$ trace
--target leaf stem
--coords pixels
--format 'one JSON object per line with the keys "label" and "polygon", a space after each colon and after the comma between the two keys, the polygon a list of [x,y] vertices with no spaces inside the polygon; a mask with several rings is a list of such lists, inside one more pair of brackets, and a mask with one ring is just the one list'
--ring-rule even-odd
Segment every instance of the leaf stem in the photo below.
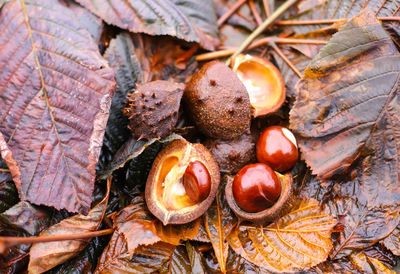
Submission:
{"label": "leaf stem", "polygon": [[268,0],[263,0],[263,4],[265,12],[267,18],[270,17],[270,10]]}
{"label": "leaf stem", "polygon": [[263,22],[263,21],[258,11],[256,6],[255,5],[254,0],[249,0],[248,3],[249,6],[257,23],[258,26],[262,24]]}
{"label": "leaf stem", "polygon": [[274,42],[271,42],[270,45],[275,51],[283,60],[283,61],[287,63],[287,64],[297,75],[300,79],[304,76],[302,74],[294,65],[284,54]]}
{"label": "leaf stem", "polygon": [[[344,21],[348,21],[350,19],[344,18],[340,18],[338,19],[331,19],[311,20],[280,20],[275,22],[276,25],[286,26],[291,25],[304,25],[323,24],[330,24]],[[378,20],[385,21],[389,21],[391,20],[396,21],[400,21],[400,17],[396,16],[392,16],[388,17],[377,17]]]}
{"label": "leaf stem", "polygon": [[90,238],[107,235],[113,233],[114,229],[113,228],[102,230],[90,232],[80,233],[65,235],[42,236],[22,237],[0,237],[0,253],[2,253],[8,247],[9,247],[21,244],[28,244],[45,242],[73,240]]}
{"label": "leaf stem", "polygon": [[[273,42],[281,44],[318,44],[323,45],[327,43],[327,41],[325,40],[309,39],[301,39],[285,38],[277,37],[273,36],[275,37],[266,37],[255,41],[247,48],[251,49],[264,45],[266,45],[273,41]],[[217,51],[201,54],[200,54],[195,57],[197,61],[204,61],[211,60],[228,56],[234,53],[237,49],[236,47],[233,48],[225,49]]]}
{"label": "leaf stem", "polygon": [[218,19],[217,24],[219,26],[221,26],[232,14],[236,12],[236,10],[242,6],[242,5],[248,1],[249,0],[239,0],[224,14]]}
{"label": "leaf stem", "polygon": [[256,38],[270,25],[281,15],[289,8],[299,0],[288,0],[283,4],[276,10],[273,13],[270,17],[269,17],[258,27],[250,34],[232,56],[231,58],[227,60],[226,64],[230,66],[231,59],[235,57],[244,51],[253,41]]}
{"label": "leaf stem", "polygon": [[0,167],[0,172],[10,172],[10,170],[8,169],[1,169]]}

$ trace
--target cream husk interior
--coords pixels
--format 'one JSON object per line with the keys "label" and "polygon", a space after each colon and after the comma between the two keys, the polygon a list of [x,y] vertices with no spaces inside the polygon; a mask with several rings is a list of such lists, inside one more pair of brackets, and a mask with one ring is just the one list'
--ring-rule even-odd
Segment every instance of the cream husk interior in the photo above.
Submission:
{"label": "cream husk interior", "polygon": [[185,189],[183,185],[182,179],[186,169],[189,164],[194,159],[191,159],[192,151],[192,145],[187,145],[184,151],[178,151],[175,153],[167,156],[162,162],[160,166],[160,169],[157,175],[157,196],[160,200],[162,205],[168,210],[179,210],[183,208],[195,205],[196,203],[190,199],[186,193]]}

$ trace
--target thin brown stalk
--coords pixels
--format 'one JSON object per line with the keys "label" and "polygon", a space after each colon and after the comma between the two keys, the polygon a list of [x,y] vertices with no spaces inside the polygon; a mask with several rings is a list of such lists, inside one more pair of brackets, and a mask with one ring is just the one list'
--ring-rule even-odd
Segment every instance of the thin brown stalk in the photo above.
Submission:
{"label": "thin brown stalk", "polygon": [[267,18],[270,17],[270,10],[268,0],[263,0],[263,4],[265,13]]}
{"label": "thin brown stalk", "polygon": [[375,16],[377,16],[379,12],[385,4],[387,1],[388,0],[383,0],[382,4],[380,6],[377,11],[376,10]]}
{"label": "thin brown stalk", "polygon": [[363,8],[366,8],[368,6],[369,0],[366,0],[366,1]]}
{"label": "thin brown stalk", "polygon": [[270,45],[275,51],[292,70],[297,74],[299,78],[302,78],[303,76],[302,74],[294,65],[285,55],[274,42],[271,42]]}
{"label": "thin brown stalk", "polygon": [[255,5],[254,0],[249,0],[248,3],[249,6],[257,23],[258,27],[259,26],[263,23],[263,21],[260,14],[259,13],[256,6]]}
{"label": "thin brown stalk", "polygon": [[230,66],[230,61],[245,50],[254,40],[255,39],[269,26],[289,8],[299,0],[288,0],[283,4],[279,7],[279,8],[275,10],[273,14],[269,17],[246,38],[244,42],[243,42],[232,56],[231,58],[227,60],[226,64]]}
{"label": "thin brown stalk", "polygon": [[26,237],[0,237],[0,254],[6,248],[21,244],[29,244],[45,242],[61,241],[74,240],[91,238],[110,234],[114,232],[114,229],[110,228],[110,229],[101,230],[92,232],[81,233],[65,235],[40,236]]}
{"label": "thin brown stalk", "polygon": [[[350,19],[345,18],[341,18],[339,19],[332,19],[312,20],[280,20],[275,22],[276,25],[286,26],[289,25],[305,25],[324,24],[330,24],[344,21],[348,21]],[[385,21],[389,21],[391,20],[396,21],[400,21],[400,16],[392,16],[390,17],[377,17],[378,20]]]}
{"label": "thin brown stalk", "polygon": [[249,0],[239,0],[224,14],[219,18],[217,22],[218,26],[221,26],[232,14],[236,12],[236,10],[242,6],[242,5],[248,1]]}
{"label": "thin brown stalk", "polygon": [[[276,43],[283,44],[319,44],[323,45],[327,43],[327,41],[325,40],[307,39],[294,39],[290,38],[272,37],[267,37],[260,39],[253,42],[248,48],[248,49],[252,49],[258,47],[269,44],[272,41]],[[202,54],[198,55],[195,57],[197,61],[204,61],[216,59],[225,57],[230,55],[234,53],[237,49],[238,48],[228,48],[230,49],[225,49],[217,51]]]}
{"label": "thin brown stalk", "polygon": [[10,170],[8,169],[1,169],[0,167],[0,172],[10,172]]}
{"label": "thin brown stalk", "polygon": [[392,15],[392,16],[396,16],[394,15],[399,11],[400,7],[400,5],[394,12]]}

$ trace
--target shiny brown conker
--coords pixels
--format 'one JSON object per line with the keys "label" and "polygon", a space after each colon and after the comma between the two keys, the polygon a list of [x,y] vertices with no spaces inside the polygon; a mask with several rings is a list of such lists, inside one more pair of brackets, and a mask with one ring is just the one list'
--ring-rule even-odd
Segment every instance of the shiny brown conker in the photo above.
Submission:
{"label": "shiny brown conker", "polygon": [[262,163],[257,163],[255,164],[247,165],[240,170],[235,177],[232,186],[233,196],[238,206],[245,211],[253,213],[262,211],[274,205],[280,196],[281,192],[281,184],[276,174],[269,166]]}
{"label": "shiny brown conker", "polygon": [[210,193],[211,187],[211,177],[209,172],[203,163],[199,161],[194,161],[189,163],[187,167],[183,176],[183,185],[185,189],[186,193],[190,199],[197,203],[202,201],[206,199]]}
{"label": "shiny brown conker", "polygon": [[272,126],[265,129],[260,136],[258,140],[256,149],[257,153],[257,160],[268,165],[273,169],[279,172],[282,172],[292,168],[299,158],[296,140],[292,132],[285,128],[281,126]]}

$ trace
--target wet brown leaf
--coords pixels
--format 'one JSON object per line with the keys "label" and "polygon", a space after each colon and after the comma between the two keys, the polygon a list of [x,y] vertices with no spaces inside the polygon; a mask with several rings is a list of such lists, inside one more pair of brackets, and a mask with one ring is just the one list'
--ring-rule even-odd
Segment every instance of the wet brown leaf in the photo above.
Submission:
{"label": "wet brown leaf", "polygon": [[103,273],[152,273],[162,268],[164,264],[169,261],[175,249],[175,246],[164,242],[158,242],[149,246],[139,246],[133,255],[128,251],[127,244],[124,236],[117,231],[115,231],[108,245],[103,252],[99,259],[97,267],[94,273],[98,274]]}
{"label": "wet brown leaf", "polygon": [[14,183],[11,181],[3,181],[5,182],[0,182],[0,213],[1,213],[8,209],[12,206],[16,204],[18,201],[18,193]]}
{"label": "wet brown leaf", "polygon": [[43,204],[60,209],[64,208],[72,212],[82,212],[87,213],[90,207],[95,177],[95,167],[100,151],[110,103],[114,87],[113,72],[99,54],[97,44],[79,20],[70,20],[76,16],[71,10],[59,1],[43,0],[35,0],[30,2],[20,1],[9,1],[2,8],[0,14],[0,42],[3,46],[0,55],[0,128],[0,149],[3,157],[10,169],[21,199],[37,204]]}
{"label": "wet brown leaf", "polygon": [[236,224],[237,220],[236,218],[230,209],[225,199],[223,189],[222,187],[214,202],[208,210],[204,216],[205,229],[206,229],[208,236],[211,241],[212,246],[219,263],[221,272],[226,273],[226,261],[228,256],[228,252],[229,246],[227,240],[228,235]]}
{"label": "wet brown leaf", "polygon": [[214,50],[218,43],[217,35],[218,31],[216,23],[216,13],[214,9],[213,1],[209,0],[198,1],[192,0],[164,0],[160,1],[142,0],[114,1],[108,2],[97,0],[78,0],[78,2],[102,18],[108,23],[130,31],[135,33],[139,32],[154,35],[170,35],[191,42],[199,42],[205,49]]}
{"label": "wet brown leaf", "polygon": [[281,218],[275,223],[263,228],[259,227],[241,225],[231,232],[227,239],[231,248],[238,254],[256,265],[275,272],[290,272],[298,270],[306,270],[324,261],[327,257],[332,248],[331,232],[336,223],[334,216],[330,215],[329,209],[320,207],[318,201],[311,199],[305,200],[293,207],[291,212]]}
{"label": "wet brown leaf", "polygon": [[378,207],[370,210],[365,203],[355,197],[348,199],[336,199],[330,202],[332,211],[337,216],[344,216],[344,231],[340,233],[331,255],[329,256],[333,259],[343,258],[353,252],[373,245],[390,234],[399,222],[399,218],[397,216],[397,212],[390,207]]}
{"label": "wet brown leaf", "polygon": [[[343,174],[349,167],[361,154],[368,155],[363,161],[358,177],[363,183],[363,190],[375,202],[386,200],[385,204],[395,204],[400,198],[398,179],[394,174],[399,172],[398,160],[400,155],[397,151],[396,138],[397,134],[396,129],[400,127],[400,123],[397,118],[400,111],[397,100],[400,55],[390,38],[381,25],[369,11],[365,11],[344,25],[341,29],[320,52],[305,71],[305,78],[298,83],[299,95],[295,104],[290,113],[290,126],[297,133],[302,155],[315,174],[322,178],[329,178],[336,174]],[[378,188],[375,187],[377,181],[382,185]]]}
{"label": "wet brown leaf", "polygon": [[385,238],[382,242],[391,252],[397,256],[400,256],[400,226],[397,226],[388,237]]}
{"label": "wet brown leaf", "polygon": [[194,221],[190,223],[182,225],[169,225],[165,226],[148,211],[144,198],[141,196],[137,196],[132,200],[132,204],[120,211],[117,215],[113,217],[116,229],[125,237],[128,250],[130,254],[134,254],[137,248],[142,245],[148,245],[163,241],[177,246],[181,240],[189,240],[194,238],[198,233],[200,225],[200,219]]}
{"label": "wet brown leaf", "polygon": [[383,273],[392,274],[396,273],[390,267],[379,260],[368,256],[364,253],[363,252],[359,252],[354,254],[349,257],[351,264],[353,268],[351,271],[353,272],[358,271],[361,273]]}
{"label": "wet brown leaf", "polygon": [[[77,239],[77,240],[49,242],[33,244],[30,250],[30,260],[28,268],[28,273],[42,273],[62,263],[75,256],[84,249],[91,239]],[[65,235],[82,233],[96,231],[99,227],[103,219],[107,205],[109,196],[110,182],[109,182],[107,194],[102,201],[91,210],[87,216],[79,214],[63,220],[60,222],[42,231],[39,236],[44,236]]]}
{"label": "wet brown leaf", "polygon": [[189,258],[187,252],[186,247],[181,245],[176,247],[172,255],[169,259],[162,267],[159,272],[162,274],[170,273],[171,274],[188,274],[193,273]]}

